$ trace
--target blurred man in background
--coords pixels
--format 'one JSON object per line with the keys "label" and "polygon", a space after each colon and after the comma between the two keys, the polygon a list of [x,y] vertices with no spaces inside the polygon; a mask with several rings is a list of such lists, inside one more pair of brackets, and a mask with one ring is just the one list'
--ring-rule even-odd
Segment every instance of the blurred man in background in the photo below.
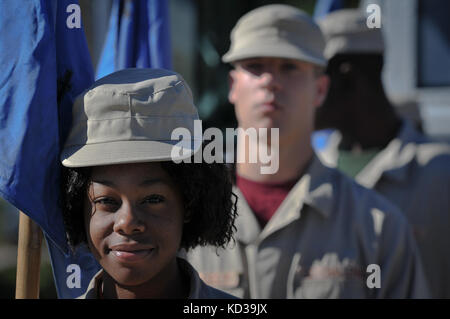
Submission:
{"label": "blurred man in background", "polygon": [[438,298],[450,298],[450,231],[450,147],[445,144],[434,143],[415,128],[411,121],[400,117],[384,92],[381,75],[382,71],[384,46],[381,29],[377,28],[368,28],[365,15],[357,9],[346,9],[333,12],[319,22],[326,39],[325,55],[329,59],[327,73],[331,80],[329,92],[323,106],[316,110],[316,129],[334,128],[339,131],[330,138],[329,146],[318,154],[324,162],[339,169],[364,186],[374,189],[401,208],[412,226],[415,237],[419,247],[425,271],[433,297]]}
{"label": "blurred man in background", "polygon": [[[273,174],[261,174],[262,163],[236,163],[236,186],[234,191],[239,197],[236,242],[223,251],[208,247],[197,249],[188,256],[206,282],[243,298],[404,298],[427,297],[428,291],[417,249],[407,222],[398,209],[372,191],[359,185],[336,170],[323,166],[311,147],[315,108],[324,102],[328,86],[328,77],[322,73],[327,62],[323,54],[325,43],[320,29],[307,14],[293,7],[284,5],[268,5],[256,9],[242,16],[232,31],[230,49],[223,57],[224,62],[231,63],[229,100],[234,106],[239,127],[245,130],[254,128],[279,129],[279,140],[271,134],[265,140],[278,153],[279,169]],[[249,143],[240,143],[237,151],[249,156]]]}

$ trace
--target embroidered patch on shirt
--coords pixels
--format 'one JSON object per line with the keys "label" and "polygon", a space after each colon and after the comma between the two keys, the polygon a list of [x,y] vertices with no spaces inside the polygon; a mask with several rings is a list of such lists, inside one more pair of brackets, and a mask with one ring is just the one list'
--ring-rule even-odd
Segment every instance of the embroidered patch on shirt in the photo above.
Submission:
{"label": "embroidered patch on shirt", "polygon": [[364,273],[362,268],[354,261],[347,258],[340,260],[336,254],[332,253],[333,254],[325,254],[321,260],[315,260],[309,268],[304,268],[299,265],[298,267],[296,276],[304,277],[302,278],[306,279],[323,280],[323,279],[351,277],[359,278],[363,278],[365,273]]}

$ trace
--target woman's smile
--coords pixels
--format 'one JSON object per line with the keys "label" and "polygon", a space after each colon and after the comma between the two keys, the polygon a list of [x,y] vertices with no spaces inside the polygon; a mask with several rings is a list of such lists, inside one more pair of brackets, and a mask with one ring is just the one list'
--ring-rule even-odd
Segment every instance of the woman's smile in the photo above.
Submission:
{"label": "woman's smile", "polygon": [[109,252],[112,256],[122,263],[133,263],[142,261],[142,260],[152,256],[157,248],[138,244],[121,244],[110,247]]}
{"label": "woman's smile", "polygon": [[154,249],[150,249],[148,250],[128,251],[111,251],[112,255],[122,262],[138,262],[145,258],[151,254],[153,253]]}

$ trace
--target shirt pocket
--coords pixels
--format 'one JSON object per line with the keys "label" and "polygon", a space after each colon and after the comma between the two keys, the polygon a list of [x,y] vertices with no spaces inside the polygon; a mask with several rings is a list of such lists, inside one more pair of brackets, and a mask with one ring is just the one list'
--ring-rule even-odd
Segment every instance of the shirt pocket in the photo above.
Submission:
{"label": "shirt pocket", "polygon": [[344,276],[338,278],[318,279],[304,278],[298,286],[294,287],[294,298],[301,299],[355,299],[367,298],[367,288],[364,280],[356,278],[347,278]]}
{"label": "shirt pocket", "polygon": [[335,299],[339,298],[348,299],[369,298],[365,276],[360,266],[355,262],[347,258],[340,260],[334,253],[331,259],[329,255],[319,260],[314,261],[311,265],[301,265],[299,254],[295,256],[289,273],[287,297],[299,299]]}

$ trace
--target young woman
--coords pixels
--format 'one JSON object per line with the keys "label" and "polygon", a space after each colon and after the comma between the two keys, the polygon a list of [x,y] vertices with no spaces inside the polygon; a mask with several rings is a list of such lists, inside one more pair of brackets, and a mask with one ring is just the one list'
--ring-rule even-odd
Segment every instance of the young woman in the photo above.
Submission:
{"label": "young woman", "polygon": [[92,280],[86,292],[81,298],[228,298],[232,296],[206,285],[192,266],[178,255],[180,248],[188,250],[199,245],[213,245],[224,248],[232,238],[236,213],[236,205],[227,168],[223,164],[189,163],[185,160],[191,157],[202,147],[200,141],[188,141],[182,146],[171,138],[171,131],[180,127],[192,132],[194,122],[198,117],[189,87],[178,74],[166,70],[144,69],[129,69],[116,72],[98,81],[74,102],[72,127],[61,156],[63,166],[62,185],[64,218],[69,242],[75,250],[78,244],[85,242],[102,268]]}

